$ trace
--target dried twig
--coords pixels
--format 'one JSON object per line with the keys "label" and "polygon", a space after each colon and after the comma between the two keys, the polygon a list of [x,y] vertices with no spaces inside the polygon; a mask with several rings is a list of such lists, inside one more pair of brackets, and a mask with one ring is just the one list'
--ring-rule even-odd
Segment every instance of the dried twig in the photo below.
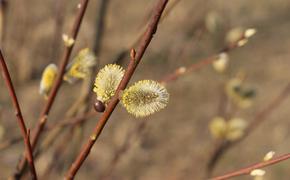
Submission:
{"label": "dried twig", "polygon": [[236,171],[234,171],[230,173],[220,176],[215,177],[210,179],[211,180],[222,180],[243,175],[249,175],[253,170],[263,168],[267,166],[273,165],[282,161],[288,160],[290,157],[290,153],[283,155],[280,156],[267,161],[262,162],[254,164]]}
{"label": "dried twig", "polygon": [[[37,125],[33,132],[32,137],[32,149],[34,149],[37,144],[40,137],[44,129],[45,125],[47,121],[47,117],[50,111],[55,99],[59,89],[62,84],[63,80],[63,76],[71,54],[74,44],[71,45],[73,46],[67,46],[64,51],[64,53],[60,62],[58,75],[50,94],[48,99],[42,111]],[[89,0],[81,0],[81,1],[78,5],[78,12],[71,32],[70,37],[74,39],[74,41],[77,37],[83,17],[85,13]],[[26,164],[24,157],[20,162],[17,167],[17,171],[14,174],[14,176],[17,180],[21,176],[23,171]]]}
{"label": "dried twig", "polygon": [[9,91],[10,95],[11,99],[12,97],[12,102],[15,109],[15,114],[17,118],[18,122],[25,145],[26,151],[26,156],[27,160],[29,163],[33,179],[37,179],[33,158],[33,154],[30,142],[30,140],[29,136],[30,132],[26,127],[22,114],[18,100],[16,94],[10,75],[3,56],[1,50],[0,51],[0,58],[2,73],[4,79]]}
{"label": "dried twig", "polygon": [[69,170],[66,177],[68,179],[73,179],[81,166],[89,154],[91,149],[101,133],[105,125],[115,108],[119,102],[118,98],[120,91],[126,88],[127,85],[145,52],[155,33],[157,29],[158,23],[163,12],[169,0],[160,0],[157,5],[151,20],[140,44],[136,55],[135,50],[131,51],[131,59],[124,76],[117,89],[115,95],[109,103],[105,111],[99,120],[88,142],[82,149],[79,155]]}

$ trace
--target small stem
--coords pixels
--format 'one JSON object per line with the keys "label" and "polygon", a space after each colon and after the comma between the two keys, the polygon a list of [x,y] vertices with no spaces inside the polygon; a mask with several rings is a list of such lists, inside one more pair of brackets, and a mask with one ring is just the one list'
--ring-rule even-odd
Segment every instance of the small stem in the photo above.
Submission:
{"label": "small stem", "polygon": [[256,169],[264,168],[264,167],[272,165],[278,163],[282,161],[284,161],[290,158],[290,153],[284,155],[282,155],[278,157],[271,159],[271,160],[258,163],[254,164],[236,171],[231,172],[224,175],[215,177],[210,179],[211,180],[221,180],[228,179],[234,177],[243,175],[247,175],[251,173],[251,171],[255,170]]}
{"label": "small stem", "polygon": [[4,79],[8,88],[10,95],[10,96],[12,99],[13,105],[15,109],[15,114],[17,118],[18,122],[21,132],[25,145],[26,151],[26,157],[29,163],[33,179],[37,180],[37,177],[33,159],[33,155],[29,137],[29,130],[27,131],[25,123],[23,118],[18,100],[16,94],[10,75],[6,64],[3,56],[1,50],[0,51],[0,58],[2,73]]}

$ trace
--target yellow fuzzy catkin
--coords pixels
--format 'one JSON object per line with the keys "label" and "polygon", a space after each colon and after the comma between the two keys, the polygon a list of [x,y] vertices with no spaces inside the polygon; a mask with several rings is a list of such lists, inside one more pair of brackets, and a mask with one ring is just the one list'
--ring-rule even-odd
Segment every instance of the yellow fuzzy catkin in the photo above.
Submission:
{"label": "yellow fuzzy catkin", "polygon": [[265,170],[259,169],[255,169],[251,171],[250,174],[252,176],[264,176],[266,172]]}
{"label": "yellow fuzzy catkin", "polygon": [[243,84],[243,80],[239,78],[233,78],[228,81],[225,88],[226,93],[228,96],[238,107],[243,108],[247,108],[251,106],[253,102],[253,98],[255,97],[255,90],[252,88],[245,87]]}
{"label": "yellow fuzzy catkin", "polygon": [[225,140],[233,141],[237,140],[243,136],[247,125],[246,121],[240,118],[233,118],[228,121],[221,117],[216,117],[210,122],[209,127],[209,129],[213,137],[217,139],[227,139]]}
{"label": "yellow fuzzy catkin", "polygon": [[115,92],[121,80],[124,75],[124,70],[121,66],[114,64],[108,64],[98,72],[98,73],[95,80],[94,87],[93,91],[96,93],[97,97],[97,99],[101,101],[106,104],[107,104],[110,99],[115,95]]}
{"label": "yellow fuzzy catkin", "polygon": [[122,104],[130,114],[132,114],[136,117],[144,117],[152,114],[166,107],[167,104],[169,99],[169,94],[165,88],[160,83],[150,80],[142,80],[129,87],[128,89],[125,89],[121,96],[121,102]]}
{"label": "yellow fuzzy catkin", "polygon": [[229,57],[227,53],[220,53],[217,57],[215,61],[212,63],[214,70],[215,70],[220,73],[223,73],[227,68],[229,64]]}
{"label": "yellow fuzzy catkin", "polygon": [[216,117],[210,122],[209,127],[209,129],[213,137],[218,139],[223,138],[224,138],[227,132],[227,123],[224,118],[220,117]]}
{"label": "yellow fuzzy catkin", "polygon": [[58,69],[56,65],[54,64],[49,64],[45,69],[43,72],[41,80],[40,85],[39,93],[45,96],[46,99],[52,87],[57,75],[57,71]]}
{"label": "yellow fuzzy catkin", "polygon": [[72,83],[79,79],[84,79],[90,75],[92,67],[96,64],[96,58],[92,51],[89,50],[91,49],[85,48],[80,51],[73,60],[71,64],[68,66],[66,74],[64,76],[64,80],[70,83]]}
{"label": "yellow fuzzy catkin", "polygon": [[271,151],[269,152],[264,156],[263,161],[268,161],[272,159],[274,157],[275,153],[274,151]]}
{"label": "yellow fuzzy catkin", "polygon": [[230,141],[234,141],[239,139],[244,135],[246,127],[247,127],[247,124],[245,120],[240,118],[234,118],[229,121],[228,120],[227,127],[226,139]]}

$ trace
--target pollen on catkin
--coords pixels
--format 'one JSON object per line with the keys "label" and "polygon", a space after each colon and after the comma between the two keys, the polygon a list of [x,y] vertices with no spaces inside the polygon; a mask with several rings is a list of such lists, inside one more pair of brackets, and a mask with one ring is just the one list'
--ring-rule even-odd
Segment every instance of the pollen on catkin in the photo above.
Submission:
{"label": "pollen on catkin", "polygon": [[130,114],[132,114],[136,117],[144,117],[152,114],[166,107],[167,104],[169,99],[169,94],[165,88],[160,83],[150,80],[142,80],[129,87],[128,89],[125,89],[121,96],[121,102],[122,104]]}
{"label": "pollen on catkin", "polygon": [[97,97],[98,100],[106,104],[107,104],[110,99],[115,95],[115,92],[120,82],[121,81],[125,71],[124,70],[121,66],[114,64],[108,64],[98,72],[98,73],[95,80],[94,87],[93,91],[96,93]]}
{"label": "pollen on catkin", "polygon": [[94,54],[90,49],[86,48],[80,51],[73,60],[71,64],[68,65],[66,74],[64,76],[64,80],[70,83],[72,83],[79,79],[84,79],[90,75],[92,68],[96,63],[96,58]]}
{"label": "pollen on catkin", "polygon": [[48,95],[56,78],[57,74],[57,70],[58,70],[57,66],[54,64],[49,64],[45,69],[42,74],[42,78],[41,79],[39,93],[45,96],[46,99]]}

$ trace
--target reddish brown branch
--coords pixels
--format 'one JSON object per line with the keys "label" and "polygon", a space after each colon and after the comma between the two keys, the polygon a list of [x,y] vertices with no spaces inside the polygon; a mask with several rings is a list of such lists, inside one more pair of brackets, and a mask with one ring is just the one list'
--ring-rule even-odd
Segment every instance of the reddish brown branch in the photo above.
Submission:
{"label": "reddish brown branch", "polygon": [[186,73],[187,73],[200,69],[205,66],[211,64],[215,59],[216,61],[216,56],[211,56],[211,57],[204,59],[200,60],[199,62],[195,63],[190,66],[186,67],[181,67],[176,69],[174,72],[167,75],[161,80],[159,81],[164,84],[173,81],[177,80],[180,76]]}
{"label": "reddish brown branch", "polygon": [[27,131],[26,127],[22,114],[18,100],[16,94],[10,75],[6,64],[3,56],[1,50],[0,51],[0,58],[2,73],[2,75],[4,79],[10,94],[11,99],[12,97],[12,102],[15,109],[15,114],[17,118],[18,122],[25,145],[26,151],[26,157],[29,163],[33,179],[37,179],[37,177],[33,159],[33,155],[31,146],[30,141],[29,134],[29,130]]}
{"label": "reddish brown branch", "polygon": [[230,44],[228,44],[219,51],[218,52],[217,54],[213,55],[210,56],[204,59],[199,60],[198,62],[186,67],[181,67],[177,68],[174,72],[169,74],[159,81],[164,84],[177,80],[181,75],[200,69],[205,66],[212,64],[218,57],[221,53],[228,53],[233,50],[241,46],[238,45],[238,44],[240,40],[242,40],[246,38],[244,35],[242,36],[234,42]]}
{"label": "reddish brown branch", "polygon": [[271,160],[258,163],[254,164],[236,171],[234,171],[230,173],[220,176],[215,177],[210,179],[211,180],[221,180],[228,179],[234,177],[243,175],[247,175],[251,173],[251,171],[252,171],[256,169],[264,168],[264,167],[272,165],[278,163],[282,161],[284,161],[290,158],[290,153],[283,155],[276,158],[271,159]]}
{"label": "reddish brown branch", "polygon": [[79,155],[72,165],[68,172],[66,176],[67,179],[73,179],[85,160],[89,154],[91,149],[101,133],[105,125],[115,108],[119,102],[118,98],[120,91],[124,90],[136,69],[143,56],[157,29],[158,23],[163,12],[169,0],[160,0],[157,5],[154,12],[151,20],[139,46],[136,56],[132,56],[132,55],[136,53],[131,53],[131,58],[131,59],[127,68],[125,74],[116,91],[116,93],[108,105],[108,106],[96,125],[90,138],[86,145],[82,149]]}
{"label": "reddish brown branch", "polygon": [[[63,80],[63,76],[71,54],[74,44],[71,46],[67,46],[64,51],[64,53],[60,61],[59,70],[57,78],[55,83],[54,84],[48,99],[42,111],[37,125],[33,132],[32,137],[32,141],[31,145],[33,150],[37,144],[40,137],[44,129],[45,125],[47,121],[47,117],[50,111],[55,99],[58,92],[62,84]],[[81,0],[81,1],[78,6],[79,8],[75,21],[70,34],[70,37],[76,40],[80,27],[83,18],[88,4],[89,0]],[[17,170],[17,171],[14,175],[17,179],[21,176],[23,171],[25,167],[26,162],[24,158],[22,158],[22,159],[18,165]]]}

